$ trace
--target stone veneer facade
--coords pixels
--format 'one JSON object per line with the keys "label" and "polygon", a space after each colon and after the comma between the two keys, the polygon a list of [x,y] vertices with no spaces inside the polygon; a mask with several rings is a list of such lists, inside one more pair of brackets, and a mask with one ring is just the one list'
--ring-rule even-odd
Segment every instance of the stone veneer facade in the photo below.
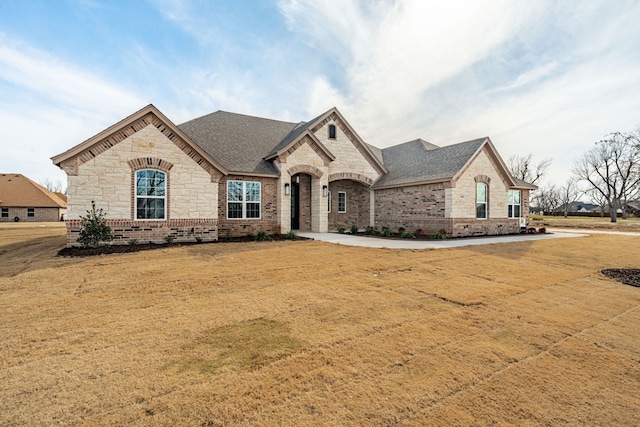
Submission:
{"label": "stone veneer facade", "polygon": [[[68,174],[67,245],[76,245],[81,225],[80,217],[85,215],[92,201],[107,214],[107,224],[112,227],[114,234],[114,244],[124,244],[134,239],[141,243],[152,242],[161,243],[169,235],[177,241],[195,241],[196,236],[204,241],[218,240],[218,178],[206,171],[155,126],[149,124],[101,153],[74,168],[73,172]],[[160,170],[166,173],[166,220],[135,220],[134,183],[135,171],[146,168]]]}

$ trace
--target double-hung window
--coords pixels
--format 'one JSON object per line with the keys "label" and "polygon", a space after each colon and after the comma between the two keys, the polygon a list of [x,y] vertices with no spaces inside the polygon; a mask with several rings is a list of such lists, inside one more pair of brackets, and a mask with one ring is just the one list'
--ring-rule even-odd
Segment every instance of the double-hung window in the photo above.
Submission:
{"label": "double-hung window", "polygon": [[486,219],[487,217],[488,185],[482,182],[478,182],[476,185],[476,219]]}
{"label": "double-hung window", "polygon": [[136,171],[135,194],[135,211],[137,220],[162,220],[166,219],[166,173],[157,170],[145,169]]}
{"label": "double-hung window", "polygon": [[261,215],[261,182],[239,181],[227,181],[227,218],[232,219],[260,219]]}
{"label": "double-hung window", "polygon": [[27,217],[35,217],[35,208],[27,208]]}
{"label": "double-hung window", "polygon": [[517,190],[509,190],[508,195],[508,218],[519,218],[521,215],[521,191]]}
{"label": "double-hung window", "polygon": [[338,192],[338,212],[341,213],[345,213],[346,211],[346,192]]}
{"label": "double-hung window", "polygon": [[1,217],[4,218],[8,218],[9,216],[9,212],[8,208],[1,208]]}

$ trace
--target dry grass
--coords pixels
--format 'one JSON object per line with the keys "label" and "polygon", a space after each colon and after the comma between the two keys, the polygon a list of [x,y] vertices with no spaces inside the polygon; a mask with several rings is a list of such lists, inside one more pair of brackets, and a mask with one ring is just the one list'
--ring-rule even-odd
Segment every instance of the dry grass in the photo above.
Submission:
{"label": "dry grass", "polygon": [[597,271],[610,267],[640,267],[639,237],[601,236],[421,251],[352,248],[313,242],[286,242],[204,245],[84,259],[53,258],[64,242],[62,227],[0,228],[0,426],[31,425],[400,425],[640,425],[640,290],[605,278]]}
{"label": "dry grass", "polygon": [[546,216],[532,215],[531,218],[532,225],[537,226],[574,228],[604,230],[630,232],[640,232],[640,218],[630,218],[626,219],[618,218],[616,223],[612,223],[609,217],[590,217],[570,216],[566,218],[562,216]]}

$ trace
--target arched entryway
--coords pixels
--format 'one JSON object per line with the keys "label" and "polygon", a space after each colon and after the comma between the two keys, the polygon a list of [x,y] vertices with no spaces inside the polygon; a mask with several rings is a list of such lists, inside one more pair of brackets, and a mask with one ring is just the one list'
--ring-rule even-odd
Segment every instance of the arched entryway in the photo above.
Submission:
{"label": "arched entryway", "polygon": [[312,205],[311,201],[312,183],[312,176],[304,173],[298,173],[291,177],[291,227],[292,230],[307,231],[312,231]]}

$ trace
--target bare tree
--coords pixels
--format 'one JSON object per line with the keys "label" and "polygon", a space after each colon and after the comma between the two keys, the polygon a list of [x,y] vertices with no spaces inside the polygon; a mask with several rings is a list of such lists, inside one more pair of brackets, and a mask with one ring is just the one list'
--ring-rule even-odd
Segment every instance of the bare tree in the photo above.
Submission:
{"label": "bare tree", "polygon": [[591,189],[600,194],[605,200],[610,213],[611,222],[617,222],[617,212],[626,202],[636,196],[640,190],[640,144],[634,134],[625,134],[617,132],[609,135],[606,139],[599,141],[576,161],[573,170],[574,175],[580,180],[586,181]]}
{"label": "bare tree", "polygon": [[42,185],[48,190],[52,192],[57,192],[61,193],[66,194],[66,189],[63,188],[63,184],[60,180],[56,180],[55,182],[49,178],[46,178],[45,180],[41,182],[41,186]]}
{"label": "bare tree", "polygon": [[533,201],[543,212],[551,212],[557,209],[560,205],[560,199],[561,199],[559,191],[554,184],[549,186],[541,187],[537,190],[535,195],[533,197]]}
{"label": "bare tree", "polygon": [[559,200],[560,204],[563,208],[565,219],[569,213],[574,202],[578,201],[581,195],[585,192],[579,188],[577,179],[570,178],[566,183],[566,184],[559,188],[558,191]]}
{"label": "bare tree", "polygon": [[599,192],[592,188],[591,188],[585,191],[589,198],[590,197],[593,202],[599,206],[601,217],[604,217],[604,213],[606,212],[607,206],[607,202],[605,197]]}
{"label": "bare tree", "polygon": [[552,162],[551,158],[545,158],[534,165],[532,152],[527,155],[523,156],[514,155],[509,158],[508,165],[510,172],[514,177],[534,185],[538,184],[546,173]]}

